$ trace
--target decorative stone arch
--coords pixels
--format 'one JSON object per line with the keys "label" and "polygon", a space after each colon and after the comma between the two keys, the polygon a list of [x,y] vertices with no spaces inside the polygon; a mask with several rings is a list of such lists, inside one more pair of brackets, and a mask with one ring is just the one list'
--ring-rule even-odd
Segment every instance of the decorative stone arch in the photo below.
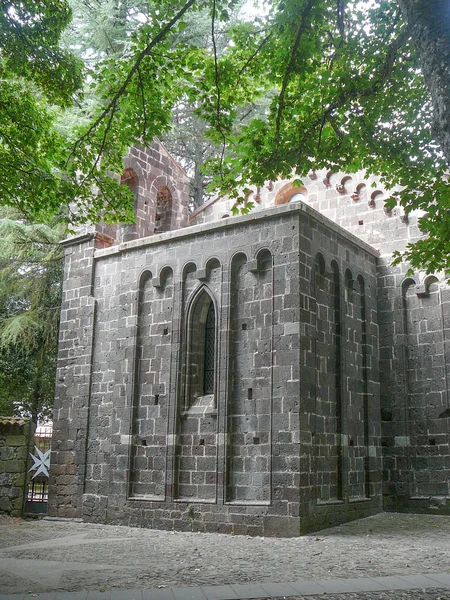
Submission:
{"label": "decorative stone arch", "polygon": [[417,286],[418,284],[415,278],[411,276],[407,276],[401,281],[400,286],[401,289],[404,290],[413,285]]}
{"label": "decorative stone arch", "polygon": [[351,176],[347,175],[346,175],[341,179],[340,183],[337,183],[336,186],[337,191],[341,194],[346,194],[350,193],[351,186],[353,180]]}
{"label": "decorative stone arch", "polygon": [[368,204],[370,208],[376,208],[376,201],[384,199],[384,192],[378,189],[375,189],[371,194],[370,199]]}
{"label": "decorative stone arch", "polygon": [[155,232],[162,232],[170,230],[171,226],[171,218],[172,204],[173,200],[171,191],[167,185],[163,185],[158,190],[156,196],[155,228]]}
{"label": "decorative stone arch", "polygon": [[207,281],[210,285],[214,285],[217,293],[218,289],[217,286],[220,285],[221,264],[219,259],[215,257],[210,257],[205,263],[203,268],[196,270],[196,276],[199,281]]}
{"label": "decorative stone arch", "polygon": [[191,272],[196,272],[197,270],[197,265],[196,263],[192,261],[188,261],[188,262],[184,264],[181,270],[182,275],[182,279],[184,280],[187,274]]}
{"label": "decorative stone arch", "polygon": [[154,287],[163,287],[166,283],[169,276],[172,275],[173,277],[173,271],[172,267],[168,266],[165,266],[160,269],[158,277],[154,277],[153,283]]}
{"label": "decorative stone arch", "polygon": [[230,264],[233,266],[234,263],[244,263],[249,261],[248,257],[246,253],[240,250],[231,255]]}
{"label": "decorative stone arch", "polygon": [[335,361],[335,369],[334,376],[336,395],[336,432],[338,436],[338,445],[337,449],[338,455],[338,465],[337,498],[343,498],[343,469],[342,458],[341,435],[343,432],[343,424],[344,420],[343,411],[342,375],[343,355],[343,322],[341,292],[341,279],[339,266],[336,260],[332,259],[330,266],[333,280],[333,295],[334,321],[333,342]]}
{"label": "decorative stone arch", "polygon": [[322,253],[321,252],[317,252],[315,259],[315,264],[316,272],[321,275],[325,275],[326,270],[325,265],[325,260]]}
{"label": "decorative stone arch", "polygon": [[[287,183],[278,192],[275,197],[274,204],[279,205],[285,204],[293,200],[298,200],[302,199],[300,196],[306,201],[308,193],[307,190],[303,185],[299,187],[293,186],[292,182]],[[297,197],[295,196],[300,195]]]}
{"label": "decorative stone arch", "polygon": [[[195,405],[215,404],[216,391],[217,353],[218,309],[216,300],[212,291],[206,284],[202,284],[194,292],[188,302],[186,324],[186,350],[185,354],[186,372],[186,379],[184,387],[184,398],[183,407],[185,411]],[[206,399],[207,395],[211,398]]]}
{"label": "decorative stone arch", "polygon": [[273,265],[273,256],[271,251],[267,248],[260,248],[256,254],[256,264],[258,272],[263,272],[269,270]]}
{"label": "decorative stone arch", "polygon": [[143,326],[145,296],[152,281],[153,275],[151,271],[146,268],[141,273],[138,280],[138,286],[136,298],[136,327],[135,354],[134,359],[130,422],[131,443],[129,457],[129,469],[128,496],[134,496],[135,460],[138,450],[138,437],[140,432],[139,421],[140,396],[139,392],[140,376],[140,366],[143,338],[142,332]]}
{"label": "decorative stone arch", "polygon": [[142,290],[142,288],[149,280],[153,279],[153,276],[152,271],[147,268],[145,268],[141,273],[139,277],[139,282],[138,289],[140,294]]}
{"label": "decorative stone arch", "polygon": [[134,215],[137,221],[130,225],[122,226],[121,237],[123,242],[146,236],[150,234],[149,213],[149,192],[147,182],[147,177],[143,167],[137,159],[134,153],[134,147],[124,159],[124,170],[121,177],[121,183],[125,185],[129,186],[135,198],[134,207]]}
{"label": "decorative stone arch", "polygon": [[326,188],[330,188],[331,186],[331,178],[335,175],[330,169],[326,174],[323,180],[323,184]]}
{"label": "decorative stone arch", "polygon": [[400,285],[401,291],[402,304],[403,314],[403,321],[404,333],[407,334],[407,299],[408,291],[412,286],[416,292],[420,287],[415,278],[409,276],[409,277],[404,278]]}
{"label": "decorative stone arch", "polygon": [[150,187],[150,195],[152,207],[152,215],[154,222],[154,233],[160,233],[168,231],[174,228],[176,220],[176,214],[180,204],[178,194],[169,177],[165,175],[160,175],[153,180]]}
{"label": "decorative stone arch", "polygon": [[348,267],[345,271],[345,276],[344,274],[345,282],[345,287],[348,289],[353,289],[354,285],[354,278],[352,273],[350,269]]}
{"label": "decorative stone arch", "polygon": [[352,294],[355,289],[355,281],[351,269],[347,268],[344,274],[344,291],[346,306],[346,312],[351,305],[352,299]]}
{"label": "decorative stone arch", "polygon": [[205,268],[206,271],[210,271],[212,269],[217,268],[221,266],[220,260],[216,257],[211,257],[206,261]]}
{"label": "decorative stone arch", "polygon": [[427,293],[429,294],[430,292],[430,286],[434,284],[439,284],[439,278],[434,275],[431,274],[426,276],[423,282],[423,286],[424,286]]}
{"label": "decorative stone arch", "polygon": [[355,187],[353,192],[351,195],[352,200],[356,201],[365,199],[367,195],[367,186],[365,182],[359,182]]}
{"label": "decorative stone arch", "polygon": [[171,274],[173,277],[173,270],[171,266],[165,265],[160,271],[159,277],[161,281],[162,285],[164,285],[167,281],[168,278]]}

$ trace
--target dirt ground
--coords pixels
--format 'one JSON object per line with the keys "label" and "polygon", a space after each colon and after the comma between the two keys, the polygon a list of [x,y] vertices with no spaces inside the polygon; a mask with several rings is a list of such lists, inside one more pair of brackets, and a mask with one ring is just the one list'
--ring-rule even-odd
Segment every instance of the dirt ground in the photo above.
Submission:
{"label": "dirt ground", "polygon": [[0,593],[94,590],[102,589],[164,587],[194,585],[219,585],[252,582],[286,582],[301,579],[355,577],[436,573],[450,571],[450,517],[427,515],[381,514],[323,531],[318,534],[295,538],[269,538],[197,533],[181,533],[82,523],[73,521],[23,520],[0,517]]}

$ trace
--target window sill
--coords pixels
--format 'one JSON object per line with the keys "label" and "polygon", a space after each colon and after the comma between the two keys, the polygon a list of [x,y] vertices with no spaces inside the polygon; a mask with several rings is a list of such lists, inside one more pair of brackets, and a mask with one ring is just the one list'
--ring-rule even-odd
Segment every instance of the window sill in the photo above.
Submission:
{"label": "window sill", "polygon": [[205,416],[217,416],[218,412],[216,408],[206,407],[193,406],[186,410],[181,412],[181,418],[185,418],[189,417],[202,415]]}
{"label": "window sill", "polygon": [[185,418],[196,415],[197,416],[201,415],[206,416],[217,416],[217,408],[215,405],[215,399],[213,394],[209,394],[202,396],[198,397],[193,400],[191,405],[188,409],[181,412],[181,417]]}

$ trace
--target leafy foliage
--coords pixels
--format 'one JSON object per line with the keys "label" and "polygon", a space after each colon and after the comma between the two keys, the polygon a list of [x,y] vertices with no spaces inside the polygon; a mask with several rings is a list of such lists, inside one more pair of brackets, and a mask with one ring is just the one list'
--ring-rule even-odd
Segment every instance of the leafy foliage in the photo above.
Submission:
{"label": "leafy foliage", "polygon": [[[153,5],[141,0],[99,2],[101,26],[87,27],[76,50],[85,61],[86,103],[78,99],[79,111],[71,107],[72,123],[56,130],[52,120],[59,114],[48,106],[49,102],[65,106],[80,83],[78,62],[57,48],[59,34],[70,16],[65,0],[42,0],[38,2],[3,2],[0,42],[2,50],[0,103],[10,108],[12,95],[20,97],[9,116],[2,110],[0,157],[2,202],[17,205],[40,218],[56,211],[59,201],[78,206],[71,221],[98,220],[106,209],[105,220],[131,221],[132,217],[130,190],[110,174],[121,172],[123,156],[133,142],[149,143],[155,135],[166,135],[171,127],[171,112],[182,103],[193,108],[191,120],[199,119],[213,147],[222,149],[213,153],[209,166],[216,188],[243,201],[237,185],[259,185],[278,176],[304,175],[312,167],[354,171],[362,168],[381,177],[386,188],[401,187],[400,200],[407,212],[416,208],[426,212],[422,222],[430,234],[406,253],[412,265],[432,270],[449,268],[449,187],[445,178],[449,160],[446,142],[449,123],[440,107],[449,103],[439,90],[448,90],[449,28],[440,0],[374,0],[370,2],[351,0],[276,0],[262,4],[265,14],[230,25],[237,0],[188,0],[181,5],[173,0],[163,0]],[[209,15],[209,33],[200,45],[188,23]],[[241,116],[269,91],[277,90],[265,113]],[[73,0],[77,22],[82,22],[83,0]],[[43,64],[41,53],[49,50],[51,58],[43,72],[36,68]],[[30,57],[22,71],[12,56]],[[220,35],[226,26],[228,42],[222,44]],[[55,22],[48,23],[49,15],[56,15]],[[435,69],[436,81],[429,74]]]}
{"label": "leafy foliage", "polygon": [[[236,180],[262,185],[265,179],[305,175],[312,167],[353,172],[360,169],[379,176],[387,189],[399,186],[404,190],[396,194],[407,211],[418,209],[427,211],[422,224],[432,235],[417,244],[406,253],[412,265],[432,271],[447,268],[450,248],[448,241],[450,191],[445,176],[449,161],[435,141],[428,116],[432,111],[430,96],[425,87],[408,28],[397,2],[381,1],[366,5],[348,2],[310,1],[272,2],[269,15],[250,24],[246,35],[238,31],[226,60],[227,78],[221,78],[221,104],[216,114],[202,104],[202,115],[215,124],[216,129],[236,150],[234,156],[215,164],[216,183],[221,189],[243,201],[235,185]],[[277,85],[279,91],[273,102],[267,120],[255,119],[235,137],[226,118],[235,108],[233,88],[244,60],[250,61],[247,71],[252,87],[258,89],[266,82]]]}
{"label": "leafy foliage", "polygon": [[71,13],[66,0],[54,0],[50,3],[43,0],[22,0],[21,2],[3,1],[0,16],[0,194],[2,204],[19,207],[36,218],[42,218],[59,210],[62,195],[66,193],[69,186],[62,181],[56,170],[61,158],[63,141],[57,134],[53,126],[54,114],[51,105],[66,107],[72,103],[72,93],[81,85],[81,64],[58,46],[60,33],[70,20]]}
{"label": "leafy foliage", "polygon": [[14,413],[31,415],[35,420],[39,416],[48,415],[53,402],[58,330],[63,269],[62,262],[63,254],[58,244],[64,231],[64,225],[34,225],[24,221],[13,211],[4,209],[0,215],[0,410],[3,414]]}

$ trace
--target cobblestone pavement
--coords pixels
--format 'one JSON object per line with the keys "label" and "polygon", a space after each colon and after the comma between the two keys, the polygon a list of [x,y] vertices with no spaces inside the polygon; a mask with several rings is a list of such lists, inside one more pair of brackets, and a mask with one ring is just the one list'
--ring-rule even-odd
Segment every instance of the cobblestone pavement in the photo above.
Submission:
{"label": "cobblestone pavement", "polygon": [[[327,594],[326,597],[329,600],[450,600],[450,590],[433,589],[431,590],[415,590],[378,592],[358,593],[336,594]],[[308,596],[306,600],[324,600],[324,594],[315,596]],[[305,596],[298,596],[296,597],[289,597],[289,600],[305,600]],[[283,600],[283,598],[279,598],[274,600]],[[257,599],[264,600],[266,599]]]}
{"label": "cobblestone pavement", "polygon": [[[295,538],[268,538],[194,533],[180,533],[52,520],[25,521],[0,517],[0,594],[33,592],[134,589],[255,583],[321,579],[353,578],[450,572],[450,517],[430,515],[408,515],[384,513],[307,536]],[[426,590],[333,595],[336,600],[435,599],[450,600],[450,591]],[[315,600],[320,596],[308,596]]]}

